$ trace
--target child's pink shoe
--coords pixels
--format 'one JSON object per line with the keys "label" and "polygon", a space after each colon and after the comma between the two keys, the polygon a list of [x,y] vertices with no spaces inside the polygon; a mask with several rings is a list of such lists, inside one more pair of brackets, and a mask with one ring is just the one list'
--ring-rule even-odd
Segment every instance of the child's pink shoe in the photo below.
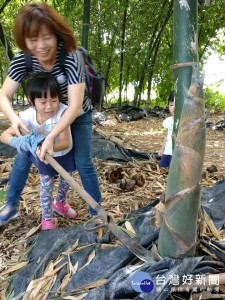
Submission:
{"label": "child's pink shoe", "polygon": [[48,220],[42,219],[41,223],[42,227],[42,230],[46,230],[55,229],[56,227],[55,220]]}
{"label": "child's pink shoe", "polygon": [[75,218],[77,215],[76,211],[72,209],[70,205],[66,202],[62,203],[54,201],[53,205],[52,206],[53,211],[60,215],[64,217],[71,218]]}

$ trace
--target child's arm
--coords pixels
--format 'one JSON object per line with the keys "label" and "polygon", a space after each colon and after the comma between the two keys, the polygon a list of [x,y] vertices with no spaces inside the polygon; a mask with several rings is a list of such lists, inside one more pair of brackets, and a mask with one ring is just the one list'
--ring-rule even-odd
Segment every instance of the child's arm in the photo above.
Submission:
{"label": "child's arm", "polygon": [[166,131],[163,142],[162,146],[158,153],[159,156],[161,157],[163,155],[165,148],[167,137],[168,129],[166,129]]}
{"label": "child's arm", "polygon": [[14,129],[11,127],[10,127],[4,131],[1,135],[0,137],[0,141],[5,144],[9,144],[10,141],[12,137],[14,137],[16,135]]}
{"label": "child's arm", "polygon": [[66,149],[69,148],[71,140],[70,129],[70,127],[67,127],[59,136],[59,141],[57,141],[57,142],[53,144],[54,148],[54,152],[61,151]]}

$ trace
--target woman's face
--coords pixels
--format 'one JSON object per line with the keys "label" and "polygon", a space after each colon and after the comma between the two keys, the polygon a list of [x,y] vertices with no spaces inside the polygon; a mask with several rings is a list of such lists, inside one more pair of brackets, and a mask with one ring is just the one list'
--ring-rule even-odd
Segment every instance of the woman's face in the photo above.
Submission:
{"label": "woman's face", "polygon": [[35,56],[39,62],[42,66],[46,66],[50,64],[54,64],[57,52],[57,39],[56,35],[46,26],[44,25],[40,27],[39,34],[35,37],[33,37],[25,38],[26,48],[30,51],[31,55]]}

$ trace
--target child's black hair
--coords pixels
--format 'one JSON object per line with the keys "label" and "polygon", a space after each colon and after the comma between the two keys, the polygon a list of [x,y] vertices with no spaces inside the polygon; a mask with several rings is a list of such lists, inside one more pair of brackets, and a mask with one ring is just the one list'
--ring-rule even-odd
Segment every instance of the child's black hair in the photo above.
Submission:
{"label": "child's black hair", "polygon": [[168,100],[168,104],[169,106],[169,102],[174,102],[174,91],[172,91],[169,96]]}
{"label": "child's black hair", "polygon": [[35,98],[43,98],[41,97],[47,98],[47,92],[49,91],[52,98],[58,97],[60,100],[60,91],[59,86],[56,79],[55,78],[51,73],[43,72],[38,72],[36,73],[30,73],[32,74],[28,77],[27,84],[27,94],[32,105],[35,105]]}

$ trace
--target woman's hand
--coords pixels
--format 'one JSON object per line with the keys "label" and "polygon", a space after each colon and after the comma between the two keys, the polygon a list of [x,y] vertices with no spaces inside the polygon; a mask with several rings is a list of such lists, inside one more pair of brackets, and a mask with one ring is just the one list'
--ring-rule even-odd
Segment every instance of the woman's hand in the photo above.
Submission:
{"label": "woman's hand", "polygon": [[20,133],[19,127],[25,128],[24,129],[28,132],[29,132],[28,128],[26,126],[20,119],[14,110],[11,104],[14,95],[18,89],[19,87],[19,83],[13,80],[9,77],[7,76],[1,88],[0,93],[0,111],[2,111],[6,116],[9,120],[11,124],[11,126],[15,132],[15,135],[20,136],[21,136],[21,131]]}
{"label": "woman's hand", "polygon": [[49,155],[54,156],[53,145],[54,140],[53,140],[47,136],[43,142],[42,145],[37,148],[36,153],[39,159],[46,164],[48,164],[48,163],[45,159],[45,157],[46,153],[51,154]]}
{"label": "woman's hand", "polygon": [[29,129],[27,127],[22,121],[19,117],[15,117],[12,121],[11,127],[12,127],[14,131],[16,136],[20,136],[22,135],[20,129],[21,128],[22,128],[28,133],[29,133]]}

